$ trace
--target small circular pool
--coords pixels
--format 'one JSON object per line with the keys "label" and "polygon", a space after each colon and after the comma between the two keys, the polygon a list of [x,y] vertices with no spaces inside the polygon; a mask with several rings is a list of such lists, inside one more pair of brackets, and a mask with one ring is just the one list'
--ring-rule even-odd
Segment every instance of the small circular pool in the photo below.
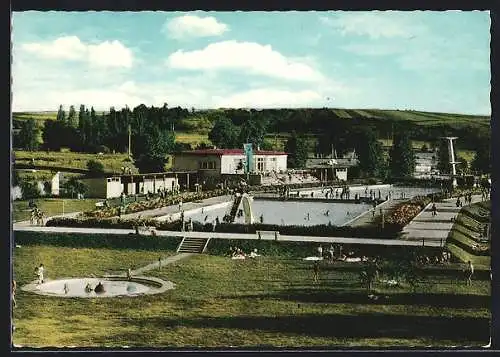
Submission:
{"label": "small circular pool", "polygon": [[[23,290],[32,292],[38,294],[50,296],[67,297],[91,298],[106,297],[129,296],[137,296],[147,294],[157,294],[173,288],[174,284],[160,279],[149,277],[134,277],[130,282],[123,277],[107,277],[103,278],[67,278],[48,281],[42,284],[32,283],[23,287]],[[103,290],[97,292],[94,290],[99,283],[102,283]]]}

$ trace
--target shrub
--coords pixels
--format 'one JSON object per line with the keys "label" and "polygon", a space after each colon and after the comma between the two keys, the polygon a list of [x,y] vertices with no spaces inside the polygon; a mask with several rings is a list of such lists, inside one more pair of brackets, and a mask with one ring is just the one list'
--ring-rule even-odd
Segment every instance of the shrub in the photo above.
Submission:
{"label": "shrub", "polygon": [[23,181],[20,184],[20,185],[22,192],[22,199],[24,200],[41,197],[40,196],[40,192],[39,191],[37,182],[33,182]]}
{"label": "shrub", "polygon": [[87,169],[89,170],[89,174],[92,175],[102,175],[104,172],[104,167],[102,163],[96,160],[92,160],[94,159],[87,161]]}
{"label": "shrub", "polygon": [[[395,238],[398,232],[390,226],[383,229],[379,227],[358,227],[322,225],[310,226],[282,226],[267,224],[255,224],[251,225],[222,223],[216,226],[215,232],[228,233],[255,234],[258,231],[278,231],[282,235],[323,236],[357,237],[376,238]],[[136,226],[146,226],[155,227],[159,230],[176,231],[181,231],[181,224],[179,220],[173,222],[159,221],[153,218],[140,218],[128,219],[96,217],[82,218],[76,218],[56,217],[49,220],[45,225],[50,226],[101,228],[132,229]],[[193,222],[193,230],[201,232],[210,232],[214,229],[211,224],[205,224],[198,222]]]}
{"label": "shrub", "polygon": [[96,147],[96,151],[97,153],[101,152],[105,154],[109,154],[111,151],[108,146],[102,145],[100,145]]}
{"label": "shrub", "polygon": [[129,249],[160,250],[158,249],[171,250],[175,250],[183,238],[177,237],[168,237],[130,234],[128,235],[113,235],[61,233],[56,234],[52,233],[45,233],[22,231],[18,231],[14,236],[15,243],[22,245],[47,245],[71,247],[92,248],[106,248]]}

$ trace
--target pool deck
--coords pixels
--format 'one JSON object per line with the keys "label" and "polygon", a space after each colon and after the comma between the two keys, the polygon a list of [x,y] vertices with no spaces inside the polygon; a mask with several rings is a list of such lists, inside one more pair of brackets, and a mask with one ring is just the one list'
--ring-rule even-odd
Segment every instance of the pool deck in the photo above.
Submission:
{"label": "pool deck", "polygon": [[[459,210],[455,206],[455,199],[449,199],[436,203],[438,215],[434,218],[430,211],[431,203],[404,228],[400,239],[383,239],[340,237],[297,236],[287,235],[278,235],[278,241],[293,241],[356,244],[368,244],[398,246],[418,246],[423,245],[437,247],[444,245],[453,224],[452,219],[458,215]],[[29,221],[15,222],[13,231],[29,231],[53,233],[105,234],[134,234],[135,231],[128,229],[88,228],[66,227],[49,227],[30,225]],[[259,239],[256,234],[247,234],[208,232],[157,231],[157,236],[188,237],[223,239]],[[157,209],[122,215],[122,218],[153,217],[162,217],[179,214],[178,204]],[[183,203],[183,210],[187,211],[231,201],[233,197],[228,195],[205,199],[201,201]],[[372,210],[368,210],[344,224],[356,227],[373,223]],[[395,205],[407,199],[391,199],[378,205],[374,217],[380,216],[380,208],[389,209]],[[473,203],[481,201],[480,195],[473,195]],[[269,240],[276,239],[271,234],[261,239]],[[79,212],[63,215],[67,217],[75,217]],[[349,202],[347,199],[342,202]]]}
{"label": "pool deck", "polygon": [[[431,212],[432,203],[426,206],[408,225],[403,228],[401,239],[408,241],[418,241],[422,242],[423,238],[426,242],[446,241],[451,230],[454,224],[453,220],[457,217],[461,209],[456,207],[456,198],[444,199],[443,202],[436,202],[437,214],[436,216],[432,216],[432,210]],[[472,203],[481,202],[481,195],[472,195]]]}
{"label": "pool deck", "polygon": [[[122,215],[121,218],[128,219],[126,218],[149,217],[153,217],[166,216],[180,213],[179,206],[177,205],[172,205],[164,207],[127,214]],[[195,209],[209,206],[222,203],[227,202],[233,201],[233,195],[225,195],[204,199],[204,200],[188,202],[183,203],[182,208],[185,212]]]}

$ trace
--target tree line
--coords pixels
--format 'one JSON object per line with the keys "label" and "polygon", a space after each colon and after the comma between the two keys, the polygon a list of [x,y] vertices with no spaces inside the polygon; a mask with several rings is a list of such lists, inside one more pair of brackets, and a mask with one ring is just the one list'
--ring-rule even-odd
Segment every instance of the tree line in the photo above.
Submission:
{"label": "tree line", "polygon": [[[304,167],[305,160],[310,153],[329,154],[333,147],[339,155],[355,148],[360,161],[359,168],[361,174],[377,177],[385,176],[392,170],[390,162],[383,158],[381,145],[378,139],[390,136],[394,137],[394,148],[407,147],[404,141],[409,139],[430,141],[439,146],[443,135],[460,135],[459,144],[477,152],[475,167],[485,172],[490,169],[489,152],[490,133],[477,126],[455,127],[451,124],[425,127],[402,121],[395,122],[389,119],[359,117],[341,118],[332,109],[271,109],[259,110],[231,109],[196,111],[178,107],[170,108],[166,103],[161,107],[140,105],[131,110],[127,107],[117,110],[113,107],[106,113],[96,113],[93,107],[80,106],[78,113],[72,105],[67,113],[60,105],[56,120],[46,120],[41,131],[43,142],[42,148],[48,150],[58,150],[64,146],[79,152],[127,152],[130,129],[132,140],[131,150],[137,166],[141,172],[162,171],[166,155],[175,151],[191,149],[190,145],[175,142],[175,130],[197,131],[196,125],[202,125],[212,143],[220,148],[241,148],[243,143],[251,143],[262,149],[273,149],[264,139],[265,133],[292,133],[284,148],[289,154],[290,167]],[[14,146],[31,150],[38,149],[39,130],[33,119],[22,121],[19,134],[15,138]],[[412,167],[410,154],[396,153],[391,155],[393,162],[408,162]],[[304,134],[314,134],[317,138],[317,145],[311,149]]]}

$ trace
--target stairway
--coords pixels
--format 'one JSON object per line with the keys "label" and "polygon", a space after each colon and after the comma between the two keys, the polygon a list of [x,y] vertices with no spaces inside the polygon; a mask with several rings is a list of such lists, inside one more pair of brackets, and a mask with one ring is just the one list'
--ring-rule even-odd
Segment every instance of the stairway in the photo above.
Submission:
{"label": "stairway", "polygon": [[203,253],[205,250],[210,238],[200,238],[188,237],[184,237],[177,249],[178,254],[179,253]]}
{"label": "stairway", "polygon": [[239,196],[236,196],[234,201],[230,212],[231,222],[234,222],[238,208],[242,200],[242,195],[237,195]]}

